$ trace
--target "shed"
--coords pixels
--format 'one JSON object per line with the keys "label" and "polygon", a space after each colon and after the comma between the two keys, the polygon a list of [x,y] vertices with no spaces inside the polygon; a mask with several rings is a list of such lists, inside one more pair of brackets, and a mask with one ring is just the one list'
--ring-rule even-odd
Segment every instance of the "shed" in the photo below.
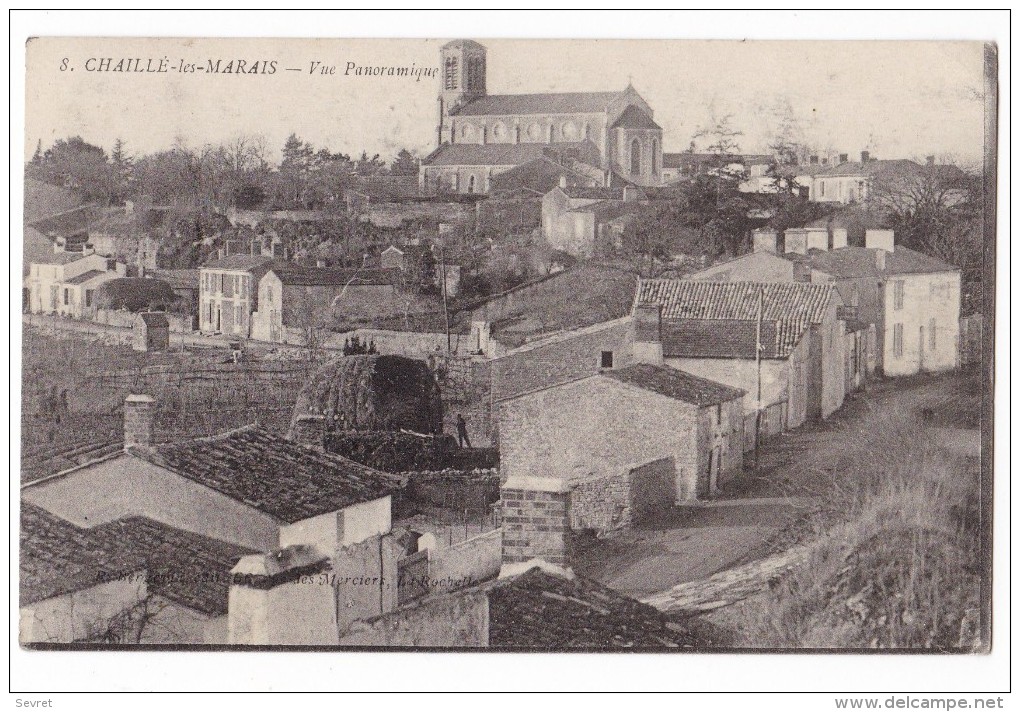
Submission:
{"label": "shed", "polygon": [[141,312],[136,316],[133,326],[133,350],[144,352],[151,351],[164,351],[169,349],[169,320],[164,312]]}

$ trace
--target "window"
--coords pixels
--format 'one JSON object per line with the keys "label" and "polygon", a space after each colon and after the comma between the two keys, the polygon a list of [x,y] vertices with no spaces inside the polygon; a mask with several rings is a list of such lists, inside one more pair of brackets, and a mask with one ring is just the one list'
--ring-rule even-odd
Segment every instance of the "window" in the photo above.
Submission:
{"label": "window", "polygon": [[273,292],[272,287],[267,287],[266,290],[266,299],[267,303],[272,304],[273,300]]}
{"label": "window", "polygon": [[93,290],[88,290],[88,288],[85,292],[85,307],[92,307],[93,294]]}
{"label": "window", "polygon": [[467,190],[469,194],[473,194],[475,191],[476,183],[476,179],[473,174],[469,179],[468,188]]}
{"label": "window", "polygon": [[936,348],[937,341],[936,339],[937,327],[936,318],[931,318],[929,322],[929,349],[933,352]]}
{"label": "window", "polygon": [[64,306],[69,305],[69,289],[65,288],[63,291],[63,302]]}
{"label": "window", "polygon": [[640,157],[641,147],[638,139],[634,139],[631,144],[631,174],[636,175],[641,173],[641,155]]}
{"label": "window", "polygon": [[893,328],[893,351],[895,357],[900,358],[903,356],[903,324],[895,324]]}
{"label": "window", "polygon": [[601,368],[613,368],[613,351],[601,351]]}
{"label": "window", "polygon": [[721,403],[716,405],[716,414],[715,423],[717,426],[721,425],[721,412],[722,410]]}
{"label": "window", "polygon": [[446,59],[445,66],[444,85],[445,89],[450,90],[457,88],[458,72],[458,60],[454,57],[450,57]]}
{"label": "window", "polygon": [[821,197],[825,197],[825,181],[819,181],[819,196]]}
{"label": "window", "polygon": [[904,280],[899,280],[894,283],[894,310],[900,310],[903,308],[904,298]]}

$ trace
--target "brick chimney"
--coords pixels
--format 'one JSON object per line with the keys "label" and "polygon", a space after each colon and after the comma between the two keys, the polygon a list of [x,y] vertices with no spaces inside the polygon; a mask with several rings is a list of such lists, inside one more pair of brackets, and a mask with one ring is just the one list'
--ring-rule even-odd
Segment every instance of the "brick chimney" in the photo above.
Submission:
{"label": "brick chimney", "polygon": [[861,152],[861,163],[868,163],[870,160],[870,152],[865,150]]}
{"label": "brick chimney", "polygon": [[554,564],[564,565],[568,562],[570,532],[569,485],[561,479],[526,476],[511,476],[501,488],[501,506],[503,534],[502,551],[502,561],[503,565],[520,563],[538,558]]}
{"label": "brick chimney", "polygon": [[319,450],[324,450],[326,435],[326,416],[318,414],[299,415],[290,428],[290,439],[301,444],[313,447]]}
{"label": "brick chimney", "polygon": [[661,305],[656,303],[640,303],[634,307],[634,339],[633,354],[635,362],[661,366],[663,363],[663,348],[661,336]]}
{"label": "brick chimney", "polygon": [[832,250],[848,247],[848,231],[844,228],[834,228],[832,232]]}
{"label": "brick chimney", "polygon": [[844,154],[839,154],[839,163],[842,164],[848,162],[848,154],[842,153]]}
{"label": "brick chimney", "polygon": [[777,233],[775,230],[763,229],[755,229],[752,234],[753,252],[769,252],[775,254],[777,251]]}
{"label": "brick chimney", "polygon": [[887,252],[893,252],[895,248],[894,237],[894,230],[883,230],[867,229],[865,235],[865,247],[869,249],[874,249],[883,250]]}
{"label": "brick chimney", "polygon": [[142,394],[131,394],[125,399],[124,408],[124,445],[125,449],[135,446],[148,447],[153,444],[153,437],[155,414],[155,400],[150,396]]}
{"label": "brick chimney", "polygon": [[789,229],[785,231],[785,253],[806,254],[807,248],[807,230],[803,229]]}

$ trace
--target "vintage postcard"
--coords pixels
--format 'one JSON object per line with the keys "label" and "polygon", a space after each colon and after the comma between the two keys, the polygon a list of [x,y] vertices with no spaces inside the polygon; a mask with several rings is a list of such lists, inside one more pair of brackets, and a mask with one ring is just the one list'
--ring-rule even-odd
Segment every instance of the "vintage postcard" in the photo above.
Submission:
{"label": "vintage postcard", "polygon": [[991,381],[994,303],[997,47],[980,41],[751,41],[489,38],[483,33],[432,39],[327,39],[38,36],[27,42],[22,253],[19,640],[36,657],[55,649],[469,650],[586,652],[833,651],[989,652],[991,644]]}

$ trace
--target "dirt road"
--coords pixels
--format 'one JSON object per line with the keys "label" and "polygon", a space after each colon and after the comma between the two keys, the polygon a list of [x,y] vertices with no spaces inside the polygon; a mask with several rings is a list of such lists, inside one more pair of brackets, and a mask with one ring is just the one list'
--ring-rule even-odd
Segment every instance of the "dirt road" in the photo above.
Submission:
{"label": "dirt road", "polygon": [[[894,407],[916,412],[939,405],[956,394],[963,396],[977,391],[971,375],[955,374],[943,376],[921,376],[871,384],[868,391],[848,399],[843,408],[829,420],[778,436],[760,448],[758,468],[750,461],[741,480],[719,498],[696,507],[679,508],[667,519],[598,540],[579,557],[574,569],[628,595],[643,598],[666,590],[678,584],[704,579],[720,571],[768,556],[792,543],[791,526],[803,519],[833,484],[833,453],[852,444],[861,432],[876,426],[879,414]],[[974,431],[955,430],[960,448],[974,448]]]}

